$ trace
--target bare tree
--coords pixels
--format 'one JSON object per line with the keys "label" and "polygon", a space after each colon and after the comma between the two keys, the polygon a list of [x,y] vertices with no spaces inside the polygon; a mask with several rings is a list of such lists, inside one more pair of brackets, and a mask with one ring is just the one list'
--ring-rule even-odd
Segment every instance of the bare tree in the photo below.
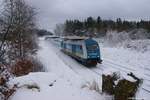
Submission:
{"label": "bare tree", "polygon": [[[33,31],[36,25],[35,24],[35,14],[34,8],[31,7],[27,4],[26,4],[24,0],[4,0],[3,4],[4,4],[3,10],[1,14],[0,15],[0,100],[7,100],[9,97],[14,91],[14,89],[9,89],[11,88],[7,86],[6,82],[7,82],[9,77],[13,75],[11,73],[10,75],[9,69],[13,70],[12,69],[12,68],[13,62],[18,64],[17,61],[22,61],[21,64],[23,64],[18,67],[24,67],[28,70],[30,70],[28,67],[29,63],[31,65],[33,65],[32,62],[25,59],[27,57],[31,54],[32,54],[35,48],[36,48],[36,44],[34,36]],[[29,61],[28,62],[28,63],[25,62]],[[24,63],[23,61],[24,59]]]}
{"label": "bare tree", "polygon": [[0,51],[2,51],[0,54],[0,58],[3,58],[3,56],[7,50],[3,50],[6,44],[8,44],[9,49],[7,53],[8,57],[14,60],[14,58],[23,59],[28,55],[33,52],[34,49],[36,44],[33,36],[33,30],[35,27],[35,18],[36,12],[35,14],[34,8],[31,7],[27,4],[26,4],[24,0],[5,0],[4,3],[4,10],[1,17],[3,25],[2,30],[2,36],[0,48]]}
{"label": "bare tree", "polygon": [[6,52],[5,47],[7,46],[5,46],[7,38],[8,35],[11,30],[12,25],[13,21],[13,10],[12,12],[13,6],[12,1],[8,3],[6,3],[8,1],[5,1],[4,5],[5,4],[3,10],[4,8],[4,10],[1,15],[0,18],[1,16],[1,28],[0,29],[1,33],[0,36],[1,34],[0,48],[0,60],[2,64],[4,61],[4,56]]}
{"label": "bare tree", "polygon": [[65,25],[63,24],[57,24],[54,31],[56,35],[60,36],[63,35],[65,27]]}

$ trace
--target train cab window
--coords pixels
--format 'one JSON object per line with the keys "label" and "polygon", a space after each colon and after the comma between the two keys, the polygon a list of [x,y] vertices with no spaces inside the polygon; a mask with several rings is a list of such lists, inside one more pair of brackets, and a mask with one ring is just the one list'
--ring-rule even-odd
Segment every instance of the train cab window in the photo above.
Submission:
{"label": "train cab window", "polygon": [[98,45],[91,45],[86,47],[88,48],[86,49],[91,50],[96,50],[98,47]]}

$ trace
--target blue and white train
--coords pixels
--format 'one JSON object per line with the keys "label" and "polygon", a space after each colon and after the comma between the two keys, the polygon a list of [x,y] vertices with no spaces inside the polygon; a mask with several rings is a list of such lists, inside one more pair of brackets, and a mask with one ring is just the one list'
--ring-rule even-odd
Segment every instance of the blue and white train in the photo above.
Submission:
{"label": "blue and white train", "polygon": [[61,43],[61,50],[65,53],[72,57],[83,64],[87,66],[96,66],[98,62],[99,63],[102,63],[101,54],[100,55],[100,50],[99,46],[97,42],[91,38],[64,38],[62,42]]}

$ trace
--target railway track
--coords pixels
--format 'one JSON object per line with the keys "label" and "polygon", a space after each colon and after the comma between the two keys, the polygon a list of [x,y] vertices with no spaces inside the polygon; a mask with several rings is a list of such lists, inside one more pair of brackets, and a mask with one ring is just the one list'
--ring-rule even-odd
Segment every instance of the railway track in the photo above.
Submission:
{"label": "railway track", "polygon": [[111,61],[107,59],[105,59],[105,62],[107,62],[114,65],[118,66],[124,69],[132,71],[137,71],[134,69],[130,68],[123,65],[118,64]]}
{"label": "railway track", "polygon": [[146,66],[145,70],[149,70],[150,72],[150,68],[147,68]]}
{"label": "railway track", "polygon": [[[128,68],[125,67],[124,69],[123,66],[118,64],[112,63],[114,62],[106,61],[103,63],[105,64],[104,67],[110,67],[116,69],[118,71],[120,71],[127,74],[131,72],[135,72],[135,70]],[[82,67],[86,68],[84,69],[89,69],[90,70],[94,73],[100,76],[102,76],[103,72],[103,68],[102,70],[101,65],[97,65],[99,66],[95,68],[87,68],[83,66]],[[79,71],[77,71],[70,65],[66,63],[68,66],[68,68],[69,66],[71,70],[72,69],[75,73],[79,74],[81,74],[77,72]],[[141,88],[148,93],[150,93],[150,90],[144,87]],[[146,81],[149,81],[150,83],[150,80],[145,78],[142,78]]]}
{"label": "railway track", "polygon": [[[123,66],[118,64],[113,63],[109,61],[110,62],[105,61],[104,65],[105,63],[104,67],[107,67],[105,66],[110,67],[116,69],[118,71],[120,71],[127,74],[131,72],[135,72],[136,71],[129,68],[123,68]],[[100,76],[102,76],[103,72],[103,70],[100,65],[98,67],[94,68],[89,68],[82,66],[83,67],[86,69],[88,69],[92,71],[94,73]],[[79,71],[77,71],[70,65],[66,63],[68,66],[69,68],[70,66],[70,70],[71,69],[76,73],[80,75],[81,74],[77,72]],[[150,90],[144,87],[141,88],[148,93],[150,93]],[[150,83],[150,80],[149,79],[143,78],[145,81],[149,81]],[[149,87],[150,88],[149,86],[146,87]]]}
{"label": "railway track", "polygon": [[[132,73],[136,72],[136,70],[131,68],[129,68],[123,65],[121,65],[117,63],[112,62],[111,60],[106,59],[105,58],[103,63],[105,68],[106,67],[112,68],[118,71],[120,71],[127,74],[127,73],[134,72]],[[102,70],[101,65],[99,65],[95,68],[87,68],[82,65],[82,68],[83,66],[86,71],[87,69],[91,71],[97,75],[100,76],[103,74],[103,68]],[[63,57],[61,57],[63,61],[64,62],[65,62],[66,65],[68,65],[68,67],[76,73],[80,75],[82,74],[80,73],[75,69],[74,68],[74,67],[64,60],[63,59]],[[149,85],[149,84],[145,87],[142,87],[142,89],[148,93],[150,93],[150,88],[145,88],[150,86]],[[143,81],[148,81],[148,83],[150,83],[150,80],[146,78],[142,78],[145,80]],[[150,69],[146,67],[145,70],[149,71],[150,73]],[[150,77],[149,74],[146,74],[147,77]],[[70,59],[72,59],[71,56]],[[59,54],[58,56],[60,56]],[[143,68],[142,66],[141,68]]]}
{"label": "railway track", "polygon": [[97,67],[95,68],[89,68],[90,70],[97,74],[101,76],[103,73],[102,72],[103,70]]}
{"label": "railway track", "polygon": [[[58,55],[61,59],[71,70],[77,74],[77,75],[82,76],[82,79],[86,82],[88,83],[91,82],[91,81],[89,81],[88,77],[85,75],[83,74],[86,73],[87,75],[88,71],[90,76],[91,73],[93,78],[92,81],[93,81],[94,79],[96,82],[96,79],[100,79],[99,77],[103,74],[100,73],[103,73],[99,71],[101,70],[97,71],[91,70],[91,69],[86,67],[83,65],[79,63],[75,60],[73,59],[69,56],[64,54],[65,53],[60,52],[60,50],[54,47],[54,49],[57,53],[55,54]],[[69,60],[68,62],[65,58],[69,59]],[[97,78],[96,77],[97,75]],[[98,80],[97,81],[98,83]]]}
{"label": "railway track", "polygon": [[146,73],[144,74],[149,77],[150,77],[150,75]]}

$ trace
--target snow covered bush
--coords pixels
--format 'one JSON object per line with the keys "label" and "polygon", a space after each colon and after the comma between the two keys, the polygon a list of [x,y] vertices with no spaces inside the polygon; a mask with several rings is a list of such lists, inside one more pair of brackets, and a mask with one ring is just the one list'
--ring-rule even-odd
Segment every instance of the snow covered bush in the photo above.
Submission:
{"label": "snow covered bush", "polygon": [[120,81],[118,83],[115,87],[115,94],[114,92],[115,97],[114,95],[115,100],[127,100],[127,99],[135,97],[136,93],[137,92],[139,87],[142,82],[142,80],[136,77],[133,73],[128,73],[130,74],[126,74],[134,79],[134,81],[133,81],[125,79],[118,80]]}
{"label": "snow covered bush", "polygon": [[116,82],[119,78],[120,77],[116,74],[118,73],[114,73],[111,75],[102,75],[102,80],[103,78],[102,83],[102,92],[104,92],[110,95],[113,95],[114,94],[115,80]]}
{"label": "snow covered bush", "polygon": [[119,33],[116,31],[108,31],[105,38],[105,45],[107,46],[116,47],[120,47],[131,48],[135,50],[142,51],[144,50],[145,52],[150,46],[149,42],[150,32],[149,34],[146,30],[142,29],[137,29],[127,32],[126,31],[120,32]]}
{"label": "snow covered bush", "polygon": [[8,66],[7,68],[6,66],[1,64],[0,67],[0,100],[8,100],[8,99],[15,91],[15,87],[17,86],[10,87],[7,85],[7,81],[8,82],[10,77],[12,76],[8,70]]}
{"label": "snow covered bush", "polygon": [[25,59],[23,60],[18,60],[12,67],[12,74],[14,74],[16,76],[20,76],[25,75],[32,71],[33,64],[32,63],[30,60]]}
{"label": "snow covered bush", "polygon": [[137,40],[127,41],[123,43],[123,47],[128,49],[135,50],[141,52],[146,52],[150,51],[150,40],[146,39],[144,40]]}
{"label": "snow covered bush", "polygon": [[125,41],[129,41],[130,39],[129,34],[126,32],[125,31],[117,33],[119,32],[116,31],[111,31],[107,32],[105,39],[106,37],[105,42],[105,44],[111,46],[116,46],[120,43],[123,43]]}
{"label": "snow covered bush", "polygon": [[142,39],[142,40],[145,39],[149,39],[150,37],[150,35],[148,31],[144,29],[135,29],[129,32],[128,33],[131,39],[133,40],[137,40]]}
{"label": "snow covered bush", "polygon": [[108,93],[110,95],[114,95],[114,99],[117,100],[128,100],[130,98],[135,97],[135,95],[139,87],[142,82],[142,80],[135,76],[133,73],[127,74],[127,76],[123,77],[122,78],[119,74],[115,73],[111,74],[113,75],[103,75],[102,78],[103,79],[102,82],[102,90],[104,93]]}
{"label": "snow covered bush", "polygon": [[23,59],[19,60],[12,66],[12,70],[11,71],[13,75],[18,76],[26,75],[31,72],[35,72],[44,71],[43,68],[42,64],[35,59],[31,58],[33,59]]}

